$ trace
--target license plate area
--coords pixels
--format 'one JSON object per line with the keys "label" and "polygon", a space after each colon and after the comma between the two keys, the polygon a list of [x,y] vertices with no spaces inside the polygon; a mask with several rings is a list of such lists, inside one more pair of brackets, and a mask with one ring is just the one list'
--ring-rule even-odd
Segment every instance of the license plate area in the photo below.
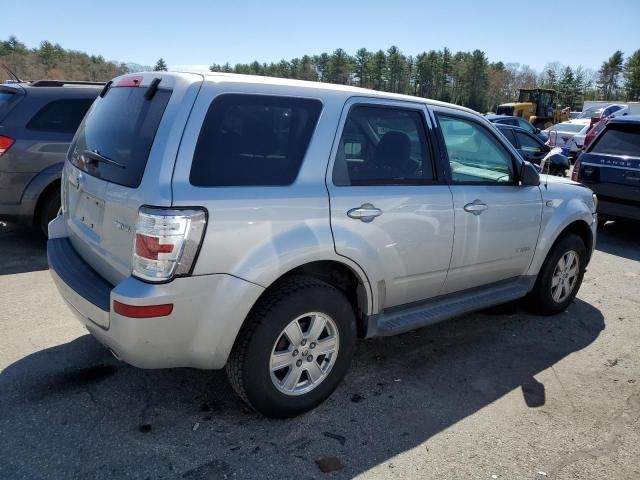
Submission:
{"label": "license plate area", "polygon": [[101,228],[103,223],[104,213],[104,201],[85,192],[79,192],[79,200],[75,214],[75,219],[76,223],[93,232],[100,237],[101,234]]}

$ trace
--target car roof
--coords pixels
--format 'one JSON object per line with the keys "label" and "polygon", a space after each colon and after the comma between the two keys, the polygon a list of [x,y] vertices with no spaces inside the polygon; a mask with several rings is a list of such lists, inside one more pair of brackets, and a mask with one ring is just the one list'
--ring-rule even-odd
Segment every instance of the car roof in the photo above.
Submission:
{"label": "car roof", "polygon": [[79,91],[84,92],[98,92],[104,87],[105,83],[99,82],[72,81],[56,80],[41,80],[33,82],[8,82],[0,83],[0,89],[5,91],[10,90],[20,91],[22,93],[45,93],[63,95]]}
{"label": "car roof", "polygon": [[[287,86],[309,90],[310,94],[321,95],[325,93],[343,94],[345,98],[355,96],[376,97],[374,98],[404,101],[417,102],[433,106],[440,106],[448,108],[453,108],[478,115],[479,113],[471,109],[462,106],[425,98],[368,89],[353,86],[311,81],[298,80],[274,77],[217,72],[187,71],[162,73],[166,75],[194,74],[203,76],[205,81],[216,83],[236,83],[277,86]],[[159,72],[139,72],[135,75],[146,73],[157,73]]]}
{"label": "car roof", "polygon": [[492,121],[501,119],[505,119],[520,118],[518,117],[509,115],[493,114],[488,114],[484,116],[490,121]]}
{"label": "car roof", "polygon": [[499,129],[508,129],[524,133],[535,137],[532,133],[525,129],[519,126],[512,125],[506,124],[498,124],[500,123],[494,125]]}

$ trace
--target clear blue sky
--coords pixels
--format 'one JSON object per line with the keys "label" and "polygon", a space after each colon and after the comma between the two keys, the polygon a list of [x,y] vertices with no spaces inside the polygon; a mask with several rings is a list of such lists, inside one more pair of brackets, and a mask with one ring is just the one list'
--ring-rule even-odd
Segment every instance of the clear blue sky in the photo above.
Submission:
{"label": "clear blue sky", "polygon": [[232,0],[134,1],[110,0],[97,2],[90,0],[31,0],[5,5],[0,16],[0,38],[5,39],[12,33],[31,48],[44,39],[59,43],[64,47],[102,55],[109,59],[151,65],[161,56],[171,66],[248,62],[255,59],[268,62],[331,51],[341,47],[351,54],[362,46],[372,51],[395,44],[407,55],[447,46],[453,51],[483,49],[491,61],[518,62],[539,70],[550,61],[595,69],[618,48],[627,55],[640,48],[640,0],[523,1],[491,0],[396,0],[378,1],[319,0],[315,2],[285,0]]}

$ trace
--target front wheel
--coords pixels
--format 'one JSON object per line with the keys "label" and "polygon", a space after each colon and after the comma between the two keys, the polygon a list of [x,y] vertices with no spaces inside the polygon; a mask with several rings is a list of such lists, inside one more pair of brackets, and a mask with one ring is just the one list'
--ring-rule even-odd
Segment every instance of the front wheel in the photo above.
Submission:
{"label": "front wheel", "polygon": [[326,399],[336,388],[346,373],[353,355],[357,338],[355,316],[351,305],[343,293],[328,284],[310,277],[291,277],[282,281],[262,298],[249,316],[239,335],[227,365],[227,375],[236,393],[251,407],[266,416],[280,418],[293,417],[314,408]]}
{"label": "front wheel", "polygon": [[581,238],[574,234],[568,234],[557,241],[547,257],[538,275],[534,288],[528,297],[528,305],[534,312],[546,315],[552,315],[565,310],[575,297],[580,287],[585,272],[587,257],[585,244]]}

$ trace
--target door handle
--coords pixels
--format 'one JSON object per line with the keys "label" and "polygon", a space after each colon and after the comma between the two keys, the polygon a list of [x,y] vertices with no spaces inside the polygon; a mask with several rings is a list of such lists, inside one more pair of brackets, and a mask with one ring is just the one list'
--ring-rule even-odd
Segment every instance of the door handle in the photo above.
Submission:
{"label": "door handle", "polygon": [[375,217],[382,215],[383,211],[375,207],[369,203],[365,203],[359,207],[353,208],[347,211],[347,216],[353,219],[358,219],[366,223],[373,221]]}
{"label": "door handle", "polygon": [[480,200],[476,199],[474,202],[466,204],[463,209],[467,212],[472,213],[477,216],[478,215],[479,215],[484,211],[488,209],[488,206]]}

